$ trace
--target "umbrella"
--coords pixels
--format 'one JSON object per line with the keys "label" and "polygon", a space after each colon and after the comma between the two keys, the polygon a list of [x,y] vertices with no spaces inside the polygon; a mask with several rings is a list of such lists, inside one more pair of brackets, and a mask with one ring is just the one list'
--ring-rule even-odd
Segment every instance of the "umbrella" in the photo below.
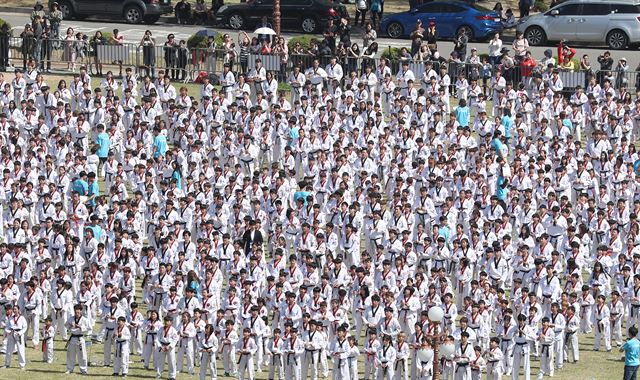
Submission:
{"label": "umbrella", "polygon": [[216,31],[209,29],[203,29],[196,32],[196,36],[201,37],[214,37],[218,34]]}
{"label": "umbrella", "polygon": [[256,29],[254,32],[254,34],[268,35],[276,35],[276,32],[272,29],[268,27],[263,27]]}

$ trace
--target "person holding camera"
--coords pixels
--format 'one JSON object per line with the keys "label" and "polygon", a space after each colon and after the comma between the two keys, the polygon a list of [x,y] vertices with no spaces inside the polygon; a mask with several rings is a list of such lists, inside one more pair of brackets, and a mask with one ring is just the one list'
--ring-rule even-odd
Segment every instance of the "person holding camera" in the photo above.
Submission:
{"label": "person holding camera", "polygon": [[155,73],[155,41],[150,30],[146,30],[144,35],[141,41],[140,46],[143,52],[143,67],[146,71],[144,75],[148,75],[153,78]]}

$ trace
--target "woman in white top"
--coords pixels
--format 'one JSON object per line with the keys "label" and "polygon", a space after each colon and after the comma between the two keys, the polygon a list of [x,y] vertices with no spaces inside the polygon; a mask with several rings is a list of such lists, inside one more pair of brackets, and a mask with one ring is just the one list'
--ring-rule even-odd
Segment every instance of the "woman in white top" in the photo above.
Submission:
{"label": "woman in white top", "polygon": [[493,38],[494,39],[490,40],[488,48],[489,61],[493,67],[499,62],[501,55],[502,41],[500,38],[500,34],[496,33]]}

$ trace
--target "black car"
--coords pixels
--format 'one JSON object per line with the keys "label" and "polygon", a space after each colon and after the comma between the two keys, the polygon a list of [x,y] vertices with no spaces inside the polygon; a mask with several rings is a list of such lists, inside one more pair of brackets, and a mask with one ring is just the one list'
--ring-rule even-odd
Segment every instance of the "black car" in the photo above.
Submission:
{"label": "black car", "polygon": [[64,19],[82,19],[88,17],[104,16],[110,18],[121,18],[126,22],[132,24],[146,23],[151,24],[159,20],[161,15],[174,12],[171,4],[171,0],[48,0],[50,8],[54,2],[58,3]]}
{"label": "black car", "polygon": [[[349,16],[344,5],[328,0],[280,0],[281,24],[283,29],[301,30],[307,33],[319,32],[321,26],[325,25],[329,19],[336,19]],[[249,2],[227,5],[223,5],[216,14],[216,25],[225,25],[237,30],[243,29],[248,30],[259,24],[264,15],[272,20],[274,0],[254,0]]]}

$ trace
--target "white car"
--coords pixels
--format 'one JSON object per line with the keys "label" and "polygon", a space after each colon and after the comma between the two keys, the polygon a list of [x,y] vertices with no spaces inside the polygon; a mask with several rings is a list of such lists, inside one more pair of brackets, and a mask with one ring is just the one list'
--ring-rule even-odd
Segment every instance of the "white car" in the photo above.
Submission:
{"label": "white car", "polygon": [[640,2],[636,1],[614,0],[596,2],[591,0],[584,1],[574,0],[569,0],[558,5],[546,12],[526,17],[520,20],[516,27],[517,31],[523,32],[530,45],[542,45],[549,41],[567,40],[573,42],[587,43],[605,45],[612,49],[623,49],[640,40]]}

